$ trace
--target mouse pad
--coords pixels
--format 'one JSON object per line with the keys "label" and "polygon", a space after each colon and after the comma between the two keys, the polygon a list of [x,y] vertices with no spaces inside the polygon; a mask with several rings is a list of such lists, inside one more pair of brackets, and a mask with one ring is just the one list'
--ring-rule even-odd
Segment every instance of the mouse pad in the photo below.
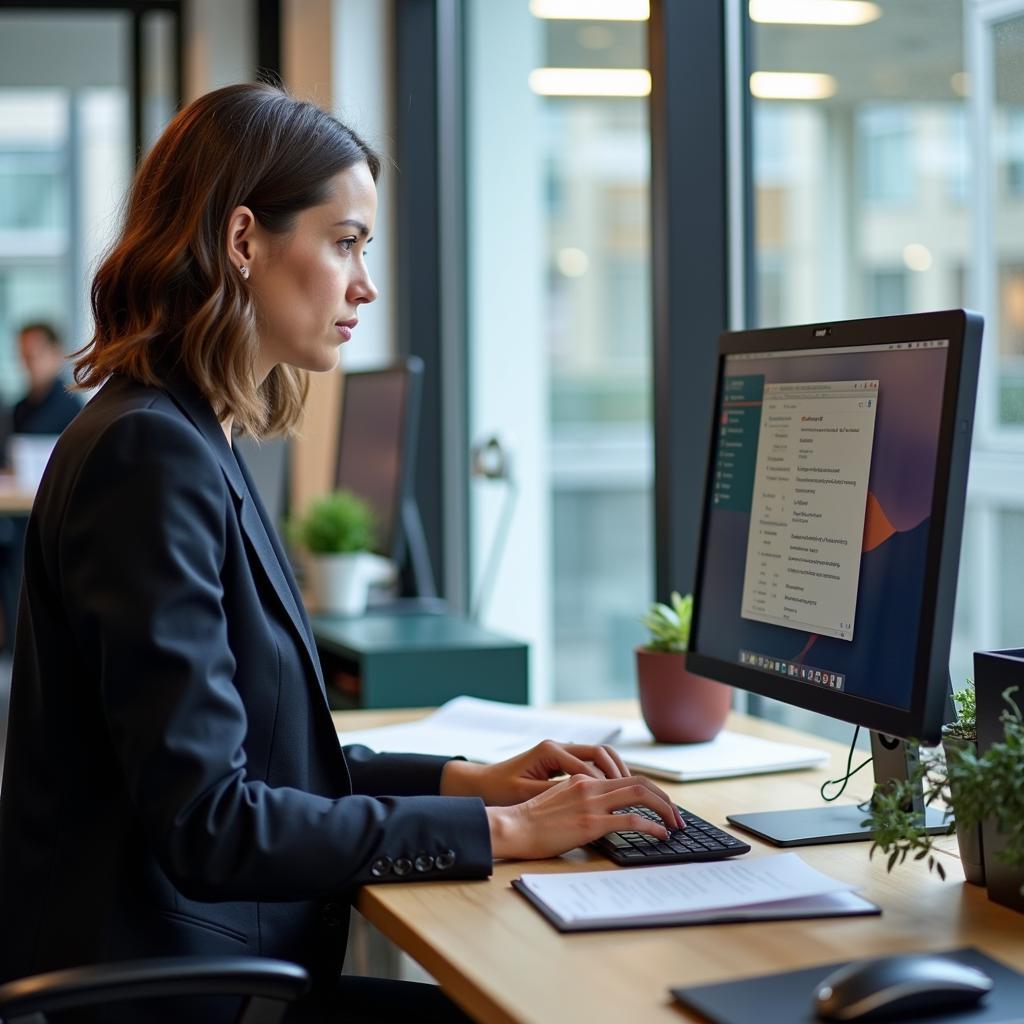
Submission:
{"label": "mouse pad", "polygon": [[[819,982],[832,972],[851,961],[842,961],[802,970],[714,984],[670,989],[673,996],[688,1009],[696,1011],[713,1024],[765,1024],[766,1019],[794,1024],[823,1024],[813,1011],[813,996]],[[891,1018],[911,1024],[1021,1024],[1024,1020],[1024,975],[971,947],[951,950],[922,952],[938,952],[983,971],[994,981],[994,987],[977,1006],[966,1010],[923,1016]],[[766,1008],[770,1008],[770,1017],[766,1017]]]}

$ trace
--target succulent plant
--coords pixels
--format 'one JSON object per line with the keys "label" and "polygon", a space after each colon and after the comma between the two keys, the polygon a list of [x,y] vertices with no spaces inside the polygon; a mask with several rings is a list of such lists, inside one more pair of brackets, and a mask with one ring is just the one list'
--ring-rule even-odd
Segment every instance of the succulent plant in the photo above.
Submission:
{"label": "succulent plant", "polygon": [[682,596],[676,591],[671,593],[670,604],[654,602],[640,621],[651,634],[646,649],[663,652],[685,652],[688,647],[692,615],[693,595]]}

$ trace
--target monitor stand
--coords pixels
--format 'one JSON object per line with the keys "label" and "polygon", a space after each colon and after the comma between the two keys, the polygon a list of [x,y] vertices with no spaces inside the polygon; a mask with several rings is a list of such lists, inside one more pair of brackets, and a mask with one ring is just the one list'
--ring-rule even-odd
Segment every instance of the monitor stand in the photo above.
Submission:
{"label": "monitor stand", "polygon": [[[871,830],[863,825],[868,813],[858,805],[844,804],[790,810],[747,813],[727,816],[727,820],[741,829],[775,845],[782,847],[865,841],[872,839]],[[902,740],[871,731],[871,744],[875,782],[883,784],[890,781],[908,779],[914,770],[918,759],[916,747]],[[914,799],[915,808],[922,817],[928,834],[938,834],[950,831],[952,816],[946,817],[943,812],[923,807],[923,798],[919,792]]]}

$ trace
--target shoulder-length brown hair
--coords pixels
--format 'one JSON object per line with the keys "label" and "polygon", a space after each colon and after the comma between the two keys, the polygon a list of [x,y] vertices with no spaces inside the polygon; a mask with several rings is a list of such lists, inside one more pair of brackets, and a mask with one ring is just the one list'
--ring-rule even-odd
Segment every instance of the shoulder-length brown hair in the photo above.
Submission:
{"label": "shoulder-length brown hair", "polygon": [[246,205],[265,229],[282,235],[293,228],[298,212],[326,201],[331,177],[364,160],[376,181],[381,160],[361,138],[331,115],[268,84],[244,84],[219,89],[196,100],[172,120],[140,167],[128,196],[123,233],[95,275],[91,295],[96,332],[75,363],[75,380],[82,389],[96,387],[117,371],[152,386],[161,384],[159,356],[169,347],[210,402],[219,420],[233,415],[235,426],[256,437],[291,431],[298,420],[309,382],[305,372],[280,364],[258,385],[255,376],[258,341],[255,311],[247,288],[226,253],[228,215],[237,206]]}

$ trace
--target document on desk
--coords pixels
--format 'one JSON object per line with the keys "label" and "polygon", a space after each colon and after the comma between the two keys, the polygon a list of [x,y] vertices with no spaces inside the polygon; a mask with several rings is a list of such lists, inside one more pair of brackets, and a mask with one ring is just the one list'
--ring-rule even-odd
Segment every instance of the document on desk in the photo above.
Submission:
{"label": "document on desk", "polygon": [[591,872],[563,872],[547,874],[525,874],[511,884],[561,931],[578,931],[873,914],[881,913],[878,907],[857,895],[856,888],[816,871],[793,852],[755,858]]}
{"label": "document on desk", "polygon": [[415,722],[356,731],[338,732],[342,745],[362,744],[380,752],[405,752],[465,757],[482,763],[495,763],[521,752],[547,738],[564,743],[602,744],[610,742],[620,731],[619,722],[605,717],[539,710],[530,707],[461,696],[447,702],[431,714]]}
{"label": "document on desk", "polygon": [[740,733],[724,730],[709,742],[673,745],[656,743],[644,724],[639,721],[626,722],[614,745],[629,768],[654,777],[683,782],[791,770],[823,765],[829,759],[826,752],[816,748],[774,741]]}

